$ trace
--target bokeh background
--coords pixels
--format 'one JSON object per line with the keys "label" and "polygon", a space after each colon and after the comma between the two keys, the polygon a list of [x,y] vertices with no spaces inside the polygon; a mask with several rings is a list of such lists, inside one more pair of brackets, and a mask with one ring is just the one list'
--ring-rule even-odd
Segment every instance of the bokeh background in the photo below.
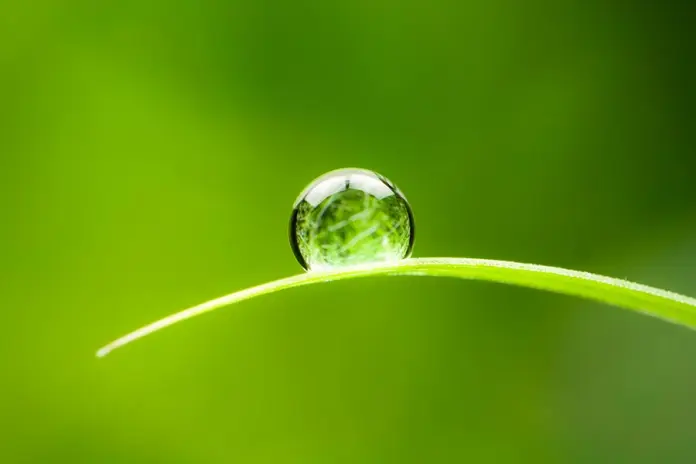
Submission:
{"label": "bokeh background", "polygon": [[290,290],[186,322],[97,361],[94,350],[121,334],[181,308],[238,289],[300,272],[287,242],[290,207],[304,185],[327,170],[351,166],[377,170],[404,190],[415,211],[418,233],[414,256],[464,256],[523,261],[597,272],[696,295],[696,143],[693,15],[687,2],[454,0],[258,1],[43,1],[0,4],[0,463],[696,463],[696,335],[686,329],[615,308],[558,295],[487,283],[411,277],[366,279]]}

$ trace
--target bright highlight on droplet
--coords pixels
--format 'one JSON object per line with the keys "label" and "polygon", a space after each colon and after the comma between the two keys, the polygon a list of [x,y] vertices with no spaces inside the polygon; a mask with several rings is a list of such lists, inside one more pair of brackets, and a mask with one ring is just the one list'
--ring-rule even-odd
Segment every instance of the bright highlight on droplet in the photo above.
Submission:
{"label": "bright highlight on droplet", "polygon": [[374,172],[362,169],[349,168],[329,172],[314,180],[300,195],[294,205],[290,223],[290,242],[297,260],[307,270],[323,270],[363,264],[398,261],[410,256],[414,242],[414,221],[412,211],[405,197],[395,185],[384,177]]}

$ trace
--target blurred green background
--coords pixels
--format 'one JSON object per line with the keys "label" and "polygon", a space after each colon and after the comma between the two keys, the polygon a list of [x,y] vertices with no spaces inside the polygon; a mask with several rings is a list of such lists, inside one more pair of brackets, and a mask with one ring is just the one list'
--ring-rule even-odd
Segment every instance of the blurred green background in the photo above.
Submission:
{"label": "blurred green background", "polygon": [[238,289],[300,272],[286,241],[291,204],[305,184],[328,169],[353,166],[377,170],[403,189],[415,211],[418,233],[414,256],[464,256],[532,262],[597,272],[696,295],[696,154],[694,32],[689,2],[453,0],[262,1],[57,1],[0,2],[0,463],[696,463],[696,335],[688,330],[628,312],[568,297],[486,283],[410,277],[350,281],[288,291],[195,319],[97,361],[94,350],[117,336],[183,307]]}

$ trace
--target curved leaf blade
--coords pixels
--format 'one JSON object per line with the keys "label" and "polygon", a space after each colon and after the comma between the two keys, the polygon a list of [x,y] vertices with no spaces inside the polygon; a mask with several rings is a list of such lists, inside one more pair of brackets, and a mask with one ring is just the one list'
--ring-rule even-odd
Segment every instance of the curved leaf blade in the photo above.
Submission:
{"label": "curved leaf blade", "polygon": [[490,281],[538,289],[585,298],[632,310],[691,328],[696,328],[696,299],[668,291],[618,279],[585,272],[532,264],[469,258],[412,258],[396,262],[365,265],[318,272],[309,272],[248,288],[178,312],[140,328],[115,340],[97,351],[97,357],[103,357],[116,349],[174,324],[213,310],[252,298],[288,289],[317,283],[381,275],[411,275],[434,276]]}

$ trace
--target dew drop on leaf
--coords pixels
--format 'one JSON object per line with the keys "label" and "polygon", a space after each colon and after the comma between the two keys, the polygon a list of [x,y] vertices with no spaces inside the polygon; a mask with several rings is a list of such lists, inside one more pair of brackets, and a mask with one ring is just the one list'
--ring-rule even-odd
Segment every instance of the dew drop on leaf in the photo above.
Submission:
{"label": "dew drop on leaf", "polygon": [[349,168],[329,172],[312,181],[299,196],[294,204],[290,224],[290,240],[293,251],[300,264],[307,270],[323,270],[361,264],[395,261],[409,257],[414,243],[414,220],[410,206],[401,191],[385,177],[369,170]]}

